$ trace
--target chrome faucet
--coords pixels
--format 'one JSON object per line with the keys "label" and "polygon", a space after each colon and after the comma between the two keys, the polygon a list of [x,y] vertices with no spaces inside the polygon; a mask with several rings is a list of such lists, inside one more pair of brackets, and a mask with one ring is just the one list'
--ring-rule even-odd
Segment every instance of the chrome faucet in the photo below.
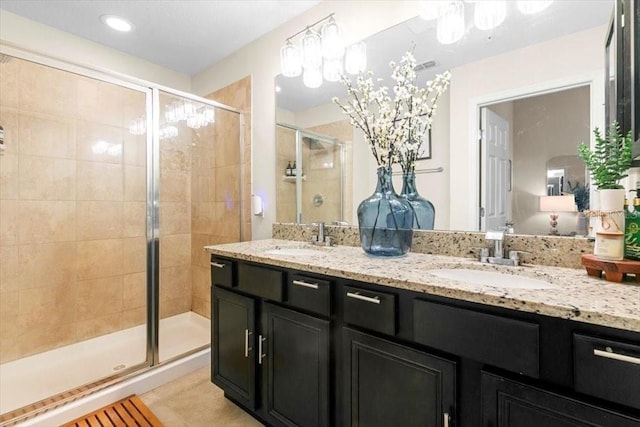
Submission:
{"label": "chrome faucet", "polygon": [[318,234],[312,236],[312,244],[319,245],[331,246],[332,242],[331,237],[326,235],[325,230],[325,222],[312,223],[318,227]]}
{"label": "chrome faucet", "polygon": [[485,239],[493,242],[493,255],[490,254],[490,248],[480,248],[479,261],[494,264],[513,266],[517,266],[521,264],[520,254],[530,253],[529,252],[513,250],[508,250],[508,257],[505,257],[504,248],[504,230],[499,230],[497,231],[491,230],[486,232]]}

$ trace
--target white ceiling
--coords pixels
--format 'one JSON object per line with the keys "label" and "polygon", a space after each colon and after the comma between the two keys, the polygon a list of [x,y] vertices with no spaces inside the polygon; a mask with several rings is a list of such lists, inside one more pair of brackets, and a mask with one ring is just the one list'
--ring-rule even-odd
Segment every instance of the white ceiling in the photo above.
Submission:
{"label": "white ceiling", "polygon": [[[319,3],[318,0],[13,0],[0,0],[0,8],[8,11],[110,47],[187,75],[194,75]],[[119,33],[108,28],[100,21],[100,16],[105,14],[118,15],[130,21],[136,27],[131,33]]]}

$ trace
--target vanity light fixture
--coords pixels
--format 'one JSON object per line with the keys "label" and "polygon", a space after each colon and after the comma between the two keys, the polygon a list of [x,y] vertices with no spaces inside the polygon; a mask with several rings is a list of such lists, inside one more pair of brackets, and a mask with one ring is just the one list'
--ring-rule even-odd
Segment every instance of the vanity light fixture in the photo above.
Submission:
{"label": "vanity light fixture", "polygon": [[490,30],[499,26],[506,19],[506,0],[500,0],[496,1],[490,0],[485,1],[479,1],[475,3],[474,10],[474,23],[477,28],[481,30]]}
{"label": "vanity light fixture", "polygon": [[[473,4],[474,10],[474,26],[483,31],[492,30],[503,23],[507,14],[507,0],[459,0],[453,1],[431,0],[420,0],[419,5],[419,15],[426,20],[437,19],[436,33],[438,41],[442,44],[452,44],[463,38],[466,29],[465,22],[465,4]],[[517,0],[517,7],[522,14],[529,15],[540,12],[549,6],[554,0]]]}
{"label": "vanity light fixture", "polygon": [[462,1],[452,1],[443,9],[437,20],[437,27],[436,32],[438,41],[442,44],[451,44],[457,42],[464,36],[465,28],[464,5]]}
{"label": "vanity light fixture", "polygon": [[[332,13],[286,39],[285,45],[280,49],[281,71],[284,77],[296,77],[302,74],[303,83],[310,88],[318,88],[324,80],[334,82],[339,80],[341,75],[345,71],[350,74],[356,74],[365,70],[366,64],[366,46],[361,42],[345,48],[341,35],[340,29],[335,21]],[[293,38],[304,33],[299,46],[293,43]],[[324,22],[319,32],[314,28]]]}
{"label": "vanity light fixture", "polygon": [[123,18],[115,15],[102,15],[100,18],[103,23],[108,26],[112,29],[121,32],[128,32],[132,31],[134,27],[130,22]]}

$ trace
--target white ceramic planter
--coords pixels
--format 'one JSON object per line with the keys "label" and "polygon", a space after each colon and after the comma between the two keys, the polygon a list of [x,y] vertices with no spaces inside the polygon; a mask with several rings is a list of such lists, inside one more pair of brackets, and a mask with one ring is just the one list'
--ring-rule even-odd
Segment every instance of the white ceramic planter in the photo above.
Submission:
{"label": "white ceramic planter", "polygon": [[606,190],[599,190],[595,193],[599,200],[597,206],[599,206],[599,215],[591,219],[595,230],[595,241],[594,254],[600,258],[610,260],[619,260],[623,259],[624,249],[624,241],[625,219],[623,211],[625,191],[624,189],[608,189]]}

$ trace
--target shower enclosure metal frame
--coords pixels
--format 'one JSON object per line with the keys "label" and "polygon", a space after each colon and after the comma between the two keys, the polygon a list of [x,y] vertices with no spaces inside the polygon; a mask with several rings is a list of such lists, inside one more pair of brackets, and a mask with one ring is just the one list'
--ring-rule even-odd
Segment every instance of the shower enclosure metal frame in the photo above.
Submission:
{"label": "shower enclosure metal frame", "polygon": [[[343,222],[345,218],[344,209],[345,168],[346,158],[346,144],[338,139],[329,137],[325,135],[320,134],[289,124],[278,122],[275,125],[295,132],[296,147],[296,163],[301,168],[303,164],[302,159],[302,142],[303,136],[310,136],[317,140],[338,145],[340,154],[340,218],[335,219]],[[303,223],[302,210],[302,173],[296,175],[296,223]]]}
{"label": "shower enclosure metal frame", "polygon": [[[146,131],[146,226],[146,277],[147,281],[146,292],[146,356],[144,362],[127,368],[108,377],[96,379],[96,387],[88,390],[72,389],[70,397],[61,398],[50,405],[39,407],[37,413],[42,412],[89,394],[134,375],[208,348],[210,345],[198,347],[172,358],[159,361],[159,322],[160,284],[159,277],[160,265],[159,250],[160,228],[159,220],[160,194],[160,138],[159,134],[160,120],[160,92],[178,97],[237,114],[239,119],[239,136],[238,140],[239,160],[241,167],[239,177],[239,240],[242,240],[244,221],[243,203],[244,199],[244,186],[242,169],[244,165],[244,133],[245,121],[244,114],[238,109],[201,97],[189,93],[109,70],[85,64],[81,64],[55,58],[43,53],[31,51],[6,42],[0,42],[0,54],[8,55],[17,58],[144,93],[146,101],[145,112],[147,118],[152,120]],[[69,394],[69,390],[59,395]],[[23,414],[30,417],[34,414]]]}

